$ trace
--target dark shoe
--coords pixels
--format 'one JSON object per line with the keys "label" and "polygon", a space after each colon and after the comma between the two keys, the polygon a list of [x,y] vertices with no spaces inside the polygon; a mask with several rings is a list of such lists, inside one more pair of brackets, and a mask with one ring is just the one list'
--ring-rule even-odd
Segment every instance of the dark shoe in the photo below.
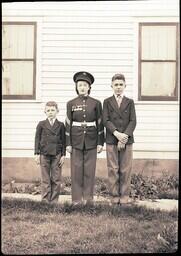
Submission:
{"label": "dark shoe", "polygon": [[42,199],[41,202],[44,203],[50,203],[50,201],[46,199]]}
{"label": "dark shoe", "polygon": [[84,200],[84,205],[90,206],[94,206],[94,201],[92,200]]}
{"label": "dark shoe", "polygon": [[51,200],[50,203],[53,204],[57,204],[58,202],[58,200]]}

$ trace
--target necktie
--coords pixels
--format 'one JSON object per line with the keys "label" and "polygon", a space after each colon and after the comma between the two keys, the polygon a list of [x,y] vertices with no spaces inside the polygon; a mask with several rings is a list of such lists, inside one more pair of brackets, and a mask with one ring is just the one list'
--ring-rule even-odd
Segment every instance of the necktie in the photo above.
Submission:
{"label": "necktie", "polygon": [[53,119],[50,119],[50,123],[52,127],[53,125]]}
{"label": "necktie", "polygon": [[122,100],[122,99],[121,95],[118,95],[117,98],[118,107],[120,107]]}

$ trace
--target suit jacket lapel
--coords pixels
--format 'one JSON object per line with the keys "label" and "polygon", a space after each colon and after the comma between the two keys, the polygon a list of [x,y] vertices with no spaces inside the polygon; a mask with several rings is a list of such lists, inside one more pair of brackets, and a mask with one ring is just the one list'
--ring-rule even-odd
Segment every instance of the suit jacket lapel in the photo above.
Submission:
{"label": "suit jacket lapel", "polygon": [[116,100],[114,94],[110,99],[110,103],[114,109],[119,115],[120,113],[119,108]]}
{"label": "suit jacket lapel", "polygon": [[58,122],[56,119],[54,124],[55,125],[51,126],[49,121],[48,118],[47,118],[45,122],[45,125],[47,129],[49,129],[52,133],[56,133],[54,131],[55,127],[57,127]]}
{"label": "suit jacket lapel", "polygon": [[120,113],[122,113],[125,109],[129,103],[129,99],[128,98],[124,96],[121,103],[120,108]]}
{"label": "suit jacket lapel", "polygon": [[59,124],[56,118],[55,121],[52,127],[50,127],[54,130],[56,130],[59,125]]}
{"label": "suit jacket lapel", "polygon": [[120,108],[119,108],[116,100],[114,95],[113,95],[110,100],[110,103],[116,112],[121,116],[123,112],[129,103],[129,99],[128,98],[124,96],[121,103]]}
{"label": "suit jacket lapel", "polygon": [[48,117],[45,122],[46,129],[47,127],[50,131],[52,128],[48,119]]}

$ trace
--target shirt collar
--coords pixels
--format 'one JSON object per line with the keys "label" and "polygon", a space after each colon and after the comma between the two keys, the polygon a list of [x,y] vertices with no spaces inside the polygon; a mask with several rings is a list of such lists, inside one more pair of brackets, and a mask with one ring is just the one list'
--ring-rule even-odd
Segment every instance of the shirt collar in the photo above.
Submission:
{"label": "shirt collar", "polygon": [[82,99],[87,99],[88,98],[88,94],[86,95],[79,95],[79,98]]}
{"label": "shirt collar", "polygon": [[[53,122],[54,123],[56,119],[57,118],[53,118],[52,120]],[[49,118],[48,117],[49,123],[51,119]]]}
{"label": "shirt collar", "polygon": [[[120,96],[123,98],[124,97],[124,93],[123,92]],[[117,95],[114,93],[115,98],[117,99]]]}

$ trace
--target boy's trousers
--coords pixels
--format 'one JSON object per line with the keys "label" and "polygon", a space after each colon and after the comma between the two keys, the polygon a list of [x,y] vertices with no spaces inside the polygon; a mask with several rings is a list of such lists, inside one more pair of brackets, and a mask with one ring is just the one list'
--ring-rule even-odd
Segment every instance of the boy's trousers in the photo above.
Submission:
{"label": "boy's trousers", "polygon": [[72,150],[71,159],[71,170],[72,190],[72,201],[76,202],[77,201],[81,201],[82,199],[87,200],[93,200],[94,181],[95,179],[96,160],[97,156],[97,150],[96,148],[88,150],[81,150],[73,148]]}
{"label": "boy's trousers", "polygon": [[57,202],[59,197],[61,185],[61,175],[62,169],[63,168],[59,167],[59,163],[61,156],[61,154],[59,154],[55,156],[47,156],[41,155],[40,157],[41,173],[42,185],[41,183],[42,188],[41,192],[42,196],[42,200],[51,201]]}
{"label": "boy's trousers", "polygon": [[106,144],[107,162],[108,171],[109,185],[110,195],[114,197],[120,197],[129,196],[130,191],[131,187],[131,179],[132,161],[133,155],[132,148],[132,144],[127,144],[125,148],[118,151],[117,146],[118,145],[112,145]]}

